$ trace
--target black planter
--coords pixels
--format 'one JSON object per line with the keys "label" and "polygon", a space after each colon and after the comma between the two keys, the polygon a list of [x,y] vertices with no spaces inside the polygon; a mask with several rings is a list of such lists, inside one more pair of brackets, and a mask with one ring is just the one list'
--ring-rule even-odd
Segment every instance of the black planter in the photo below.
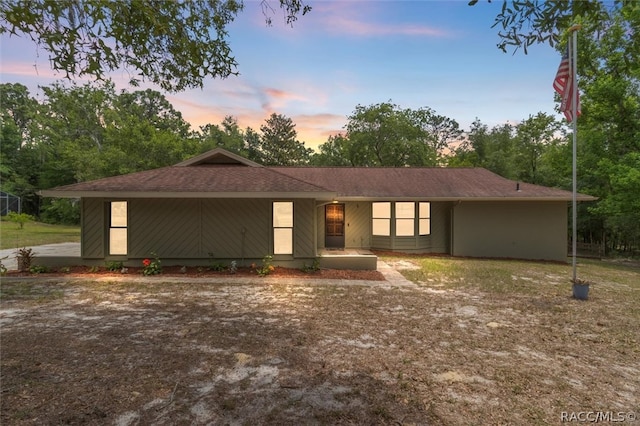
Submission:
{"label": "black planter", "polygon": [[578,284],[574,283],[573,286],[573,296],[575,299],[582,300],[587,300],[588,298],[589,288],[589,284],[581,284],[583,283]]}

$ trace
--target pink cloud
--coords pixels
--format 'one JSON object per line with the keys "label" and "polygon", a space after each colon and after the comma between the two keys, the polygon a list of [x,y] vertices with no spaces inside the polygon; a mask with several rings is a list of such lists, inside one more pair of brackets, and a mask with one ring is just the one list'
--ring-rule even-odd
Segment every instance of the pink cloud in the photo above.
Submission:
{"label": "pink cloud", "polygon": [[452,32],[437,27],[424,24],[395,24],[386,22],[384,12],[380,10],[375,2],[362,2],[350,1],[348,2],[325,2],[314,4],[311,14],[303,19],[310,19],[315,24],[324,30],[329,29],[332,33],[358,36],[362,37],[400,35],[422,37],[452,37]]}
{"label": "pink cloud", "polygon": [[360,36],[381,36],[396,35],[417,36],[440,37],[446,37],[451,35],[446,31],[425,25],[402,25],[386,24],[378,22],[367,22],[347,17],[335,17],[330,20],[329,27],[335,32]]}

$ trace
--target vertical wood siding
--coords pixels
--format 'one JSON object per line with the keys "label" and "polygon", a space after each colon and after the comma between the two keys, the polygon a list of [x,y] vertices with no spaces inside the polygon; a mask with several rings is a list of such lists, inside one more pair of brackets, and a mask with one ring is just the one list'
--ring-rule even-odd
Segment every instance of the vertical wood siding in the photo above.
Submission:
{"label": "vertical wood siding", "polygon": [[110,224],[106,223],[104,200],[100,198],[83,198],[81,202],[81,210],[82,214],[81,219],[81,254],[83,258],[105,258],[105,237],[106,227]]}

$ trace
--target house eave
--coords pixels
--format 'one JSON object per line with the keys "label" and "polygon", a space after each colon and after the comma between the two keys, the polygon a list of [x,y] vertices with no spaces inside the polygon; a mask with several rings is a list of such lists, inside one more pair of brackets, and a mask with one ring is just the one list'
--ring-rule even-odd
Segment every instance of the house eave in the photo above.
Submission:
{"label": "house eave", "polygon": [[[354,196],[336,196],[335,201],[355,202],[376,201],[419,201],[442,202],[491,202],[506,201],[515,202],[513,201],[552,202],[568,202],[572,201],[571,197],[553,196],[534,196],[530,197],[524,196],[485,197],[463,196],[430,197],[426,196],[380,196],[376,197]],[[596,201],[598,197],[583,195],[577,196],[577,201],[581,202],[592,201]]]}
{"label": "house eave", "polygon": [[[144,191],[74,191],[42,190],[37,193],[43,197],[60,198],[168,198],[181,199],[232,198],[236,199],[245,198],[315,199],[320,201],[359,202],[386,201],[419,201],[442,202],[502,202],[507,201],[514,202],[518,201],[527,202],[568,202],[572,201],[571,197],[557,196],[505,196],[501,197],[473,196],[439,196],[435,197],[423,196],[393,196],[389,195],[377,196],[342,196],[333,192],[188,192],[172,191],[166,192]],[[595,201],[599,198],[582,194],[578,194],[577,201],[582,202]]]}
{"label": "house eave", "polygon": [[175,192],[177,191],[165,192],[121,191],[68,191],[42,190],[37,193],[43,197],[60,198],[119,198],[126,199],[143,198],[147,199],[154,198],[170,198],[177,199],[232,198],[236,199],[243,198],[263,198],[296,199],[335,198],[337,194],[328,192]]}

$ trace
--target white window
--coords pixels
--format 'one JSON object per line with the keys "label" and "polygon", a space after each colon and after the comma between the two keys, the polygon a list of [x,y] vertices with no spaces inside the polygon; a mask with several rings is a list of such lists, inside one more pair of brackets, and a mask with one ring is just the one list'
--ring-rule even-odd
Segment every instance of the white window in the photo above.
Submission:
{"label": "white window", "polygon": [[293,202],[273,202],[273,209],[274,247],[274,254],[293,254]]}
{"label": "white window", "polygon": [[127,228],[128,224],[127,217],[127,202],[125,201],[110,202],[110,216],[109,239],[109,255],[126,255],[128,250],[127,245]]}
{"label": "white window", "polygon": [[390,236],[391,207],[391,202],[373,202],[372,205],[372,234],[376,236]]}
{"label": "white window", "polygon": [[430,235],[430,202],[419,202],[419,235]]}
{"label": "white window", "polygon": [[415,236],[415,203],[411,202],[396,202],[395,205],[396,229],[395,236]]}

